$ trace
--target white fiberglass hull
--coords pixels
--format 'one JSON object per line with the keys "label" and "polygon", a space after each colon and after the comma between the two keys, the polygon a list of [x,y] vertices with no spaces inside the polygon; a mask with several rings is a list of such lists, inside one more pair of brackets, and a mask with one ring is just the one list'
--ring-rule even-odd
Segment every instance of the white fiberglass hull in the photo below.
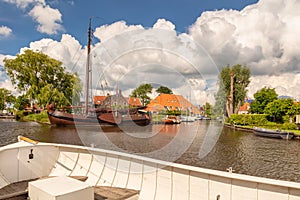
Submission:
{"label": "white fiberglass hull", "polygon": [[[243,199],[254,200],[300,200],[300,183],[275,180],[250,176],[195,167],[161,161],[129,154],[105,150],[79,146],[44,143],[32,144],[22,141],[17,143],[0,148],[0,188],[15,182],[49,176],[88,176],[85,182],[93,186],[107,186],[132,189],[139,191],[138,199],[161,199],[165,200],[170,199],[178,199],[183,200],[187,199],[206,200],[239,200]],[[31,153],[33,154],[33,159],[28,159]]]}

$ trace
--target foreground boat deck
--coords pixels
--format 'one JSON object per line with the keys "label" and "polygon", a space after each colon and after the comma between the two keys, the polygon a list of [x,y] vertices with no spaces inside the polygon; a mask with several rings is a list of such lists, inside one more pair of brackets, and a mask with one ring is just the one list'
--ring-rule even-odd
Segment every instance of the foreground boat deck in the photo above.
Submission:
{"label": "foreground boat deck", "polygon": [[[135,195],[137,200],[138,198],[139,191],[130,189],[119,188],[113,187],[100,186],[96,186],[95,188],[94,186],[94,194],[95,200],[112,200],[123,199],[134,198]],[[0,189],[0,200],[27,200],[28,198],[28,192],[27,187],[28,189],[28,183],[34,180],[29,180],[31,181],[23,181],[15,183],[10,184]]]}
{"label": "foreground boat deck", "polygon": [[15,183],[10,184],[6,186],[5,187],[0,189],[0,199],[15,199],[17,200],[17,198],[21,200],[24,198],[25,198],[26,200],[28,191],[27,192],[28,184],[31,181],[33,180],[28,181],[23,181]]}
{"label": "foreground boat deck", "polygon": [[[227,200],[247,199],[248,200],[300,200],[300,183],[284,181],[251,176],[184,165],[157,160],[146,157],[101,149],[79,146],[60,144],[41,143],[35,144],[20,141],[16,143],[0,148],[0,160],[4,160],[7,162],[0,162],[0,186],[3,190],[17,194],[17,191],[13,191],[6,186],[16,187],[15,182],[43,178],[66,176],[71,178],[76,177],[82,177],[87,186],[94,186],[95,189],[94,198],[99,200],[108,199],[141,199],[145,200],[164,199],[185,199],[196,200],[201,199],[210,200],[214,199]],[[27,193],[23,196],[21,192],[17,198],[8,198],[6,199],[23,200],[27,199]],[[63,184],[55,186],[54,184],[53,188],[62,189]],[[89,188],[89,195],[94,191]]]}

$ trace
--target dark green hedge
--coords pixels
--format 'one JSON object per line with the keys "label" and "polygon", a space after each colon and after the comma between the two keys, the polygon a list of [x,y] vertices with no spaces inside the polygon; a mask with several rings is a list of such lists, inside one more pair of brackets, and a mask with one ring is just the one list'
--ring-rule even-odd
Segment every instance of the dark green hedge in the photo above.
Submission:
{"label": "dark green hedge", "polygon": [[264,125],[268,123],[267,116],[268,115],[262,114],[253,114],[249,115],[243,114],[232,114],[228,120],[228,124],[229,123],[233,125],[237,125],[254,126],[260,126]]}

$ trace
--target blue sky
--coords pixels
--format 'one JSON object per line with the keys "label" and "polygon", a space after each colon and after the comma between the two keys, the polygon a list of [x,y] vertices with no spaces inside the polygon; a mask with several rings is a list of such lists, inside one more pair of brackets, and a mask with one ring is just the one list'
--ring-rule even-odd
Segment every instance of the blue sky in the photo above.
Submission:
{"label": "blue sky", "polygon": [[[98,66],[97,72],[107,71],[110,88],[114,88],[116,82],[120,82],[119,87],[127,94],[139,84],[146,80],[156,85],[163,84],[179,94],[189,93],[189,89],[181,86],[186,83],[193,88],[195,95],[200,99],[205,100],[212,97],[217,88],[216,81],[221,68],[228,65],[241,64],[249,67],[252,74],[248,92],[249,98],[253,97],[254,93],[263,87],[273,87],[279,95],[292,96],[300,100],[299,84],[300,80],[300,25],[300,0],[197,0],[165,0],[161,1],[155,0],[148,1],[140,0],[112,0],[108,1],[98,0],[77,1],[65,0],[0,0],[0,67],[4,65],[3,58],[13,56],[27,48],[40,51],[55,59],[62,61],[68,70],[75,71],[80,74],[83,81],[85,61],[88,23],[91,16],[98,17],[93,19],[93,42],[94,56],[93,65]],[[0,86],[13,90],[14,88],[5,72],[0,70]],[[145,48],[152,47],[158,48],[156,52],[146,50],[142,52],[135,51],[141,47]]]}
{"label": "blue sky", "polygon": [[5,26],[11,29],[11,35],[7,37],[0,37],[0,53],[14,55],[19,52],[20,48],[28,46],[30,42],[46,38],[51,38],[59,40],[61,38],[61,34],[66,33],[73,35],[82,45],[86,44],[86,32],[89,16],[96,16],[100,18],[94,21],[94,25],[110,24],[119,20],[123,20],[130,24],[140,24],[146,27],[151,27],[160,17],[170,21],[175,25],[178,32],[186,32],[189,26],[191,26],[203,11],[222,9],[241,9],[250,4],[256,3],[256,0],[214,0],[210,1],[180,0],[153,0],[149,1],[141,0],[112,0],[108,1],[98,0],[90,0],[86,1],[82,0],[77,1],[61,0],[56,0],[46,1],[45,3],[54,9],[58,9],[62,15],[60,24],[62,25],[64,30],[61,30],[54,34],[48,34],[37,31],[38,23],[27,14],[33,7],[34,3],[23,9],[17,6],[17,0],[13,1],[7,0],[0,0],[0,27]]}

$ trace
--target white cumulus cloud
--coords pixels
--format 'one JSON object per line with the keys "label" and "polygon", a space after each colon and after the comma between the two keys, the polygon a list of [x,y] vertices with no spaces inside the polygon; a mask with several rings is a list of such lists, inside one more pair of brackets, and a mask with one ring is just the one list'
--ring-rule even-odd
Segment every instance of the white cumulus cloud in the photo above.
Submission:
{"label": "white cumulus cloud", "polygon": [[[164,19],[159,19],[152,27],[147,29],[140,25],[128,25],[124,20],[95,28],[94,36],[102,41],[93,45],[91,54],[92,61],[94,86],[99,88],[107,83],[111,92],[118,82],[120,89],[124,90],[126,95],[141,83],[152,83],[156,85],[164,85],[185,96],[191,95],[197,104],[202,104],[206,101],[212,101],[216,88],[219,71],[222,67],[228,65],[241,64],[249,67],[252,73],[251,82],[248,88],[248,94],[251,98],[255,92],[265,86],[275,88],[278,95],[288,95],[299,99],[300,65],[300,28],[298,24],[300,20],[300,0],[261,0],[257,3],[249,6],[240,11],[230,10],[206,11],[189,28],[187,33],[177,34],[173,23]],[[78,41],[70,35],[64,34],[59,42],[51,39],[44,39],[30,43],[28,48],[41,51],[56,59],[61,60],[69,70],[78,72],[84,80],[86,57],[86,47],[82,47]],[[41,24],[45,24],[43,31],[54,32],[62,27],[58,26],[61,18],[60,12],[40,3],[38,7],[34,7],[31,16]],[[45,19],[53,12],[53,18]],[[48,10],[43,17],[43,9]]]}
{"label": "white cumulus cloud", "polygon": [[175,30],[175,25],[171,22],[164,19],[158,19],[156,23],[154,24],[153,28],[162,29],[171,30]]}
{"label": "white cumulus cloud", "polygon": [[4,2],[11,3],[11,4],[15,4],[16,6],[21,8],[24,9],[28,6],[32,4],[40,4],[45,5],[45,3],[46,5],[45,0],[4,0]]}
{"label": "white cumulus cloud", "polygon": [[86,52],[75,38],[70,35],[66,34],[63,34],[60,41],[56,41],[51,39],[44,39],[30,43],[29,47],[22,48],[19,53],[23,53],[26,49],[30,49],[35,51],[39,51],[44,53],[53,58],[62,62],[63,64],[67,69],[68,70],[72,72],[76,72],[78,71],[83,73],[83,70],[85,66],[86,60]]}
{"label": "white cumulus cloud", "polygon": [[189,29],[189,34],[210,53],[212,57],[219,67],[229,64],[233,65],[237,63],[244,64],[250,67],[254,75],[275,74],[290,72],[294,70],[300,70],[300,62],[299,58],[300,50],[300,37],[300,28],[297,24],[300,20],[300,1],[294,0],[280,0],[276,1],[268,0],[262,0],[255,4],[248,6],[241,11],[231,10],[225,10],[204,12]]}
{"label": "white cumulus cloud", "polygon": [[56,34],[58,31],[63,30],[63,28],[61,24],[62,20],[61,18],[62,16],[59,10],[58,9],[54,9],[47,5],[46,6],[40,5],[36,5],[29,13],[29,14],[32,18],[38,22],[38,31],[42,33],[46,33],[50,35],[52,34]]}
{"label": "white cumulus cloud", "polygon": [[1,26],[0,29],[0,37],[3,36],[3,37],[7,37],[11,35],[12,33],[12,31],[9,27],[5,26]]}
{"label": "white cumulus cloud", "polygon": [[62,20],[62,16],[61,12],[57,9],[52,8],[48,5],[47,4],[45,0],[4,0],[5,2],[16,5],[17,7],[21,9],[25,12],[27,12],[27,8],[32,7],[32,8],[28,13],[28,14],[32,19],[38,23],[37,29],[39,32],[49,34],[49,35],[56,34],[60,31],[64,30],[62,24],[61,26]]}
{"label": "white cumulus cloud", "polygon": [[128,26],[125,21],[119,21],[109,25],[104,25],[95,29],[94,36],[101,40],[103,42],[119,34],[123,33],[127,31],[132,31],[142,29],[144,28],[140,25],[130,25]]}

